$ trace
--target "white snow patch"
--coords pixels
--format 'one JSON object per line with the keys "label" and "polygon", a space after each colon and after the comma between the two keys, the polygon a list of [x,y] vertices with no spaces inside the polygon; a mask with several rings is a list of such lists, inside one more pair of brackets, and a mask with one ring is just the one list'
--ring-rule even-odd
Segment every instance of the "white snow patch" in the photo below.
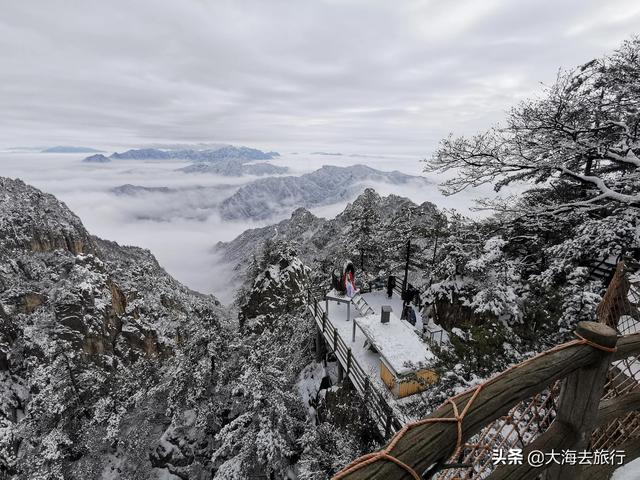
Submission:
{"label": "white snow patch", "polygon": [[611,480],[638,480],[640,477],[640,458],[639,458],[617,469],[612,476]]}

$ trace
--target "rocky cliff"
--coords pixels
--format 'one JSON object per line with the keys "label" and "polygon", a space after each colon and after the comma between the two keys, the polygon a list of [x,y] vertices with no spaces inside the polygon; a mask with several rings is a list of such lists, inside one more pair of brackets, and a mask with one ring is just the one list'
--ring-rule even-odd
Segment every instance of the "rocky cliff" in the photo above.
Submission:
{"label": "rocky cliff", "polygon": [[[161,473],[199,479],[209,467],[211,446],[205,440],[207,430],[214,431],[225,422],[214,413],[216,408],[189,411],[189,402],[196,405],[216,383],[214,367],[225,355],[224,346],[235,327],[228,314],[214,297],[195,293],[168,276],[148,251],[91,237],[78,218],[55,198],[16,180],[1,178],[0,189],[0,471],[16,479],[61,478],[153,478]],[[208,426],[198,429],[194,426],[198,421]]]}

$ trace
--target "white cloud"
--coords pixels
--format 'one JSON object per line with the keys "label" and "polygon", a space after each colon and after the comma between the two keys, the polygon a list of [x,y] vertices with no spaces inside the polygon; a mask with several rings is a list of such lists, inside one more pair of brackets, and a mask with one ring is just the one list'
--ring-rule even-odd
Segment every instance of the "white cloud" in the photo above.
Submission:
{"label": "white cloud", "polygon": [[537,89],[539,81],[552,82],[558,67],[575,65],[600,55],[635,31],[640,13],[629,0],[556,2],[551,0],[438,2],[433,0],[288,2],[283,0],[204,1],[200,0],[82,1],[36,0],[29,2],[4,2],[0,25],[0,108],[3,113],[0,146],[47,144],[135,145],[160,141],[176,142],[215,141],[278,147],[336,148],[357,151],[429,154],[437,140],[451,131],[469,133],[499,119],[506,108]]}

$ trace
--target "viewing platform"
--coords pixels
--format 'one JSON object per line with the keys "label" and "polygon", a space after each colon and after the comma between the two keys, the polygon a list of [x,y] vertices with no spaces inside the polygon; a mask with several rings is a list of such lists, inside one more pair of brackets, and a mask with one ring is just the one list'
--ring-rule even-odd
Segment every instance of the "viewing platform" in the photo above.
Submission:
{"label": "viewing platform", "polygon": [[[423,321],[419,311],[413,307],[416,318],[415,326],[400,318],[403,302],[395,292],[389,299],[384,291],[358,294],[351,298],[332,290],[323,297],[315,300],[310,298],[308,309],[315,319],[318,330],[317,343],[321,340],[337,358],[339,368],[338,375],[339,382],[346,376],[360,394],[376,420],[384,437],[398,430],[408,421],[398,407],[405,398],[422,391],[437,379],[435,373],[428,368],[434,357],[428,344],[419,336],[423,329]],[[386,324],[381,322],[382,305],[390,306],[389,320]],[[318,352],[323,348],[316,345]]]}

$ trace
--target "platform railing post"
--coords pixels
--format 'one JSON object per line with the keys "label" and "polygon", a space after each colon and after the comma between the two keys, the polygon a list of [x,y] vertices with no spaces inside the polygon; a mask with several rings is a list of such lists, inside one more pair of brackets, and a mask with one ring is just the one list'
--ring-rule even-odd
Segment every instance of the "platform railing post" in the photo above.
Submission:
{"label": "platform railing post", "polygon": [[[577,451],[581,451],[589,447],[589,442],[597,420],[599,405],[602,397],[613,352],[601,351],[600,360],[594,364],[581,368],[570,374],[563,380],[557,406],[557,415],[554,421],[566,424],[577,437],[575,444],[566,447]],[[594,322],[579,322],[575,331],[581,337],[598,345],[609,348],[615,348],[617,341],[617,334],[615,330],[603,324]],[[542,477],[546,480],[574,479],[579,480],[582,476],[584,465],[557,465],[553,464]]]}
{"label": "platform railing post", "polygon": [[390,407],[389,408],[387,404],[386,416],[385,427],[385,439],[389,438],[391,431],[392,417],[392,413]]}

